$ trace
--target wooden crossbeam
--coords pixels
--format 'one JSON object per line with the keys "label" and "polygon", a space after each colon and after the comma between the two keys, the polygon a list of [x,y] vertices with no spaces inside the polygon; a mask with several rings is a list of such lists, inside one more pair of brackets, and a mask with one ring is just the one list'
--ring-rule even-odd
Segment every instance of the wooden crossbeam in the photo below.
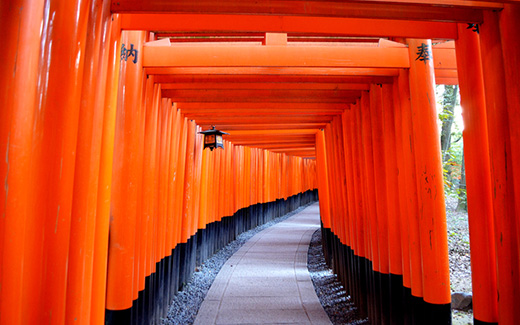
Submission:
{"label": "wooden crossbeam", "polygon": [[[326,75],[310,75],[306,76],[298,75],[267,75],[269,74],[254,75],[240,74],[242,75],[220,73],[222,74],[189,74],[185,75],[181,74],[154,74],[155,82],[163,84],[172,83],[246,83],[269,82],[292,83],[335,83],[339,84],[350,83],[376,83],[380,84],[393,82],[393,77],[377,76],[363,76],[358,75],[348,76]],[[147,69],[149,73],[151,69]]]}
{"label": "wooden crossbeam", "polygon": [[[263,130],[273,130],[304,129],[309,129],[316,130],[321,129],[325,127],[327,123],[317,123],[314,122],[310,123],[295,123],[273,124],[218,124],[218,128],[226,131],[239,130],[252,130],[261,128]],[[210,124],[201,124],[200,126],[204,129],[209,129],[213,126]]]}
{"label": "wooden crossbeam", "polygon": [[356,99],[360,97],[362,91],[352,90],[331,91],[325,90],[318,90],[314,91],[310,90],[215,90],[162,90],[162,97],[172,98],[173,102],[231,102],[235,101],[244,102],[271,102],[314,103],[354,103]]}
{"label": "wooden crossbeam", "polygon": [[[383,19],[375,19],[335,17],[307,17],[295,16],[246,14],[238,15],[184,14],[124,14],[121,18],[121,28],[131,30],[172,31],[179,31],[195,33],[201,33],[209,31],[216,32],[248,32],[252,33],[265,32],[292,33],[302,33],[310,35],[327,35],[369,37],[432,38],[439,39],[457,39],[457,24],[437,21],[422,21]],[[162,32],[161,36],[168,36]]]}
{"label": "wooden crossbeam", "polygon": [[408,50],[403,48],[358,47],[322,46],[205,46],[149,46],[143,48],[143,64],[144,68],[168,67],[327,67],[350,68],[409,68]]}
{"label": "wooden crossbeam", "polygon": [[164,90],[168,89],[185,90],[266,90],[270,89],[289,90],[369,90],[369,84],[365,83],[325,83],[303,82],[297,83],[275,82],[257,82],[243,83],[231,82],[223,83],[208,82],[204,83],[162,83],[160,87]]}
{"label": "wooden crossbeam", "polygon": [[295,15],[304,16],[362,18],[390,19],[403,20],[427,20],[453,22],[483,22],[481,9],[494,9],[501,8],[501,4],[489,2],[455,0],[425,1],[412,2],[408,1],[311,1],[278,0],[266,1],[222,0],[217,2],[210,0],[195,1],[187,0],[118,0],[111,3],[111,11],[115,13],[188,13],[233,14]]}
{"label": "wooden crossbeam", "polygon": [[223,103],[217,102],[196,102],[192,103],[186,102],[176,104],[182,111],[191,110],[221,109],[253,110],[314,110],[318,111],[323,110],[343,110],[349,107],[347,104],[325,103],[297,103],[299,104],[292,103],[270,102],[265,103],[245,102],[240,102],[227,102]]}
{"label": "wooden crossbeam", "polygon": [[310,67],[155,67],[145,69],[145,73],[152,75],[156,74],[163,75],[167,74],[182,75],[220,75],[224,76],[233,75],[246,75],[271,76],[277,78],[281,76],[304,76],[311,79],[315,77],[331,76],[340,77],[397,77],[400,69],[394,68],[336,68]]}
{"label": "wooden crossbeam", "polygon": [[270,124],[305,123],[326,123],[332,120],[333,116],[329,116],[325,115],[324,116],[306,117],[299,117],[285,116],[287,117],[269,115],[271,116],[253,116],[245,117],[241,116],[229,117],[217,115],[218,116],[208,116],[199,118],[194,120],[199,124],[233,124],[237,125],[242,124]]}

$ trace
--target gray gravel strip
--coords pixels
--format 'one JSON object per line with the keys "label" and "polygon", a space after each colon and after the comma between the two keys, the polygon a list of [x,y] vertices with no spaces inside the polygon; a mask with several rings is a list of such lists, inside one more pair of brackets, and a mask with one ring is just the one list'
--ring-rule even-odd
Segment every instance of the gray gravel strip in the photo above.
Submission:
{"label": "gray gravel strip", "polygon": [[325,311],[333,324],[369,324],[368,318],[361,318],[351,297],[346,292],[342,284],[338,281],[337,277],[328,266],[325,261],[323,254],[322,246],[321,242],[322,238],[321,230],[319,229],[312,235],[308,253],[308,269],[312,279],[316,293]]}
{"label": "gray gravel strip", "polygon": [[228,244],[197,268],[190,282],[184,286],[183,290],[177,293],[171,303],[167,317],[162,319],[162,324],[193,324],[199,309],[209,289],[218,273],[227,260],[247,242],[251,238],[257,233],[298,213],[315,202],[312,202],[293,211],[287,214],[239,235],[236,240]]}

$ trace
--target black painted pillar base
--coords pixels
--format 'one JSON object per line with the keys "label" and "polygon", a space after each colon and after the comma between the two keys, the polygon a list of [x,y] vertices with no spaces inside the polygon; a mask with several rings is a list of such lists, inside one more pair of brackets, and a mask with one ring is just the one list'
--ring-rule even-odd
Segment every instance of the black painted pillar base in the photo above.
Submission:
{"label": "black painted pillar base", "polygon": [[[420,325],[451,324],[451,304],[434,304],[425,302],[423,298],[412,296],[411,289],[404,286],[402,275],[375,272],[371,261],[363,257],[356,256],[351,248],[341,243],[338,237],[329,229],[322,226],[322,243],[324,256],[327,263],[336,274],[348,293],[352,296],[361,316],[368,316],[370,322],[374,324],[415,324]],[[488,324],[482,322],[478,324]]]}
{"label": "black painted pillar base", "polygon": [[156,271],[145,278],[145,289],[138,293],[138,298],[133,301],[132,307],[124,310],[106,310],[105,324],[143,324],[159,323],[167,314],[169,305],[174,297],[191,278],[197,266],[201,265],[216,252],[235,239],[241,233],[256,227],[287,213],[305,204],[317,200],[317,189],[289,197],[287,200],[281,199],[271,202],[256,204],[236,211],[232,216],[223,217],[220,221],[209,223],[204,229],[200,229],[188,239],[186,243],[177,244],[169,256],[164,257],[160,262],[156,263]]}

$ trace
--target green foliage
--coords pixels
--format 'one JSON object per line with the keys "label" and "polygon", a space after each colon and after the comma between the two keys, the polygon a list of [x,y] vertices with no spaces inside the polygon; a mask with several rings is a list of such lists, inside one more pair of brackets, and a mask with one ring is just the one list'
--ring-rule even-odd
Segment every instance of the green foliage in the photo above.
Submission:
{"label": "green foliage", "polygon": [[447,148],[442,153],[444,184],[445,194],[459,198],[459,206],[467,208],[466,197],[466,190],[464,184],[460,184],[462,176],[463,152],[462,129],[462,125],[460,125],[460,118],[454,117],[454,110],[452,105],[457,103],[459,100],[449,100],[449,97],[456,96],[457,88],[453,87],[441,87],[436,88],[440,106],[443,108],[438,115],[440,124],[442,126],[448,125],[450,137]]}
{"label": "green foliage", "polygon": [[453,113],[447,110],[443,110],[442,112],[438,114],[438,116],[441,122],[443,122],[447,120],[448,119],[453,116]]}
{"label": "green foliage", "polygon": [[443,169],[445,190],[446,194],[455,195],[458,187],[460,183],[461,175],[462,159],[463,151],[463,147],[461,139],[461,135],[457,137],[457,133],[452,132],[452,136],[456,139],[451,145],[450,148],[442,153],[443,161]]}

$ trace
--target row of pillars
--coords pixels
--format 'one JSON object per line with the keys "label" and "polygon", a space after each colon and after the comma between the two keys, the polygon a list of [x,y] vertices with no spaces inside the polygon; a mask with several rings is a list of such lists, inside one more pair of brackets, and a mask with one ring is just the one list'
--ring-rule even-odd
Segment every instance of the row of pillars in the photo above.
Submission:
{"label": "row of pillars", "polygon": [[[4,41],[0,71],[0,180],[0,324],[102,324],[108,316],[114,319],[131,308],[130,321],[146,323],[160,313],[141,304],[134,308],[147,285],[153,285],[146,299],[150,306],[156,306],[157,293],[163,300],[162,313],[181,280],[189,278],[194,259],[199,262],[224,243],[219,238],[233,239],[237,233],[252,227],[250,207],[254,207],[255,224],[263,222],[262,215],[276,216],[312,200],[316,181],[314,161],[227,143],[225,150],[203,151],[202,136],[196,123],[187,119],[171,100],[161,98],[161,90],[152,77],[142,73],[142,46],[151,36],[145,32],[121,32],[118,15],[111,15],[108,0],[36,1],[15,0],[0,3],[1,37]],[[192,251],[178,249],[206,229],[211,229],[203,236],[212,246],[191,244]],[[179,260],[168,259],[176,248]],[[204,248],[202,253],[196,252],[196,247]]]}
{"label": "row of pillars", "polygon": [[[361,310],[374,323],[440,324],[451,323],[448,255],[441,158],[435,98],[432,60],[421,60],[420,51],[431,47],[430,40],[406,40],[409,50],[410,70],[402,69],[393,84],[371,85],[370,90],[317,136],[318,174],[325,254]],[[460,23],[458,30],[459,38],[455,41],[464,125],[464,136],[473,290],[473,308],[475,324],[520,324],[520,311],[517,307],[520,296],[520,146],[520,78],[517,73],[520,66],[519,34],[514,31],[514,22],[520,18],[520,5],[506,5],[502,12],[485,12],[479,34]]]}
{"label": "row of pillars", "polygon": [[445,324],[451,322],[448,255],[442,172],[436,116],[433,67],[432,59],[416,60],[418,51],[431,49],[431,40],[408,40],[411,66],[409,71],[403,68],[393,84],[372,84],[369,91],[365,91],[359,101],[334,120],[317,138],[318,174],[325,173],[330,177],[319,177],[320,198],[327,260],[331,261],[348,291],[354,298],[362,314],[367,315],[373,324]]}

